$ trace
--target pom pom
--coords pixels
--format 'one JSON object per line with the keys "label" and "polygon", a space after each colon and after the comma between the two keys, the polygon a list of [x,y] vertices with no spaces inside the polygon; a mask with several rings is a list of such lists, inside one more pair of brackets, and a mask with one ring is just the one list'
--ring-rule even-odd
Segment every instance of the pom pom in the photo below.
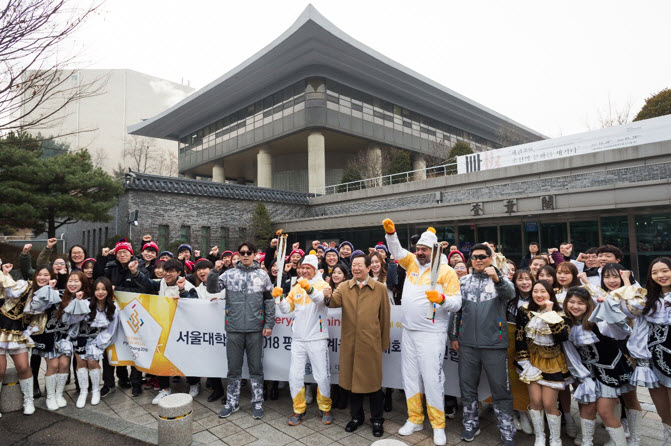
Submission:
{"label": "pom pom", "polygon": [[434,234],[436,234],[436,230],[432,227],[430,227],[426,230],[432,232]]}

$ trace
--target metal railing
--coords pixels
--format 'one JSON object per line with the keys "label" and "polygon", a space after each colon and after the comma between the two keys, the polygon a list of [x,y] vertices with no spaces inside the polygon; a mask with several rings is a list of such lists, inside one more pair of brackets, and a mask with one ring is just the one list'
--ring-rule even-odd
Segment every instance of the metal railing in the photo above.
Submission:
{"label": "metal railing", "polygon": [[438,177],[456,174],[457,168],[456,162],[415,170],[370,178],[327,186],[317,189],[316,195],[328,195],[385,186]]}

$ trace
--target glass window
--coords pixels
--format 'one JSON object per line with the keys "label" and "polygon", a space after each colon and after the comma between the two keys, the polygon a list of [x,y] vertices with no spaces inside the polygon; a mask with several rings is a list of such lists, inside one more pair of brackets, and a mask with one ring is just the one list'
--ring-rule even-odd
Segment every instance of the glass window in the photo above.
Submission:
{"label": "glass window", "polygon": [[159,225],[158,243],[160,248],[160,249],[164,249],[168,247],[169,241],[169,226],[167,225]]}
{"label": "glass window", "polygon": [[[455,245],[455,228],[452,226],[445,226],[443,227],[436,227],[436,234],[439,242],[442,241],[446,241],[451,245],[449,246]],[[447,252],[444,253],[447,255]]]}
{"label": "glass window", "polygon": [[477,230],[478,237],[477,238],[477,243],[489,242],[495,244],[493,245],[498,245],[498,241],[497,228],[495,225],[490,227],[478,227]]}
{"label": "glass window", "polygon": [[191,230],[190,226],[184,225],[183,224],[180,228],[180,241],[183,243],[190,243],[191,231]]}
{"label": "glass window", "polygon": [[541,237],[541,250],[546,253],[549,248],[559,248],[560,244],[568,240],[567,231],[567,223],[564,222],[560,223],[541,223],[540,227]]}
{"label": "glass window", "polygon": [[613,245],[622,250],[624,254],[624,258],[621,263],[624,267],[630,268],[630,257],[628,223],[627,216],[615,216],[613,217],[601,217],[602,243]]}
{"label": "glass window", "polygon": [[220,230],[220,243],[219,247],[220,249],[220,253],[227,249],[229,245],[229,228],[225,227],[221,227]]}
{"label": "glass window", "polygon": [[205,251],[209,251],[210,247],[210,227],[208,226],[204,226],[202,227],[201,228],[201,238],[200,242],[201,246],[201,250]]}
{"label": "glass window", "polygon": [[500,239],[499,243],[501,246],[501,253],[507,258],[514,261],[518,265],[522,257],[525,253],[522,244],[522,227],[519,225],[502,225],[500,228]]}
{"label": "glass window", "polygon": [[576,256],[580,253],[585,251],[590,248],[594,247],[598,247],[599,243],[598,238],[598,221],[581,221],[579,222],[570,222],[570,228],[571,242],[573,245],[573,255]]}
{"label": "glass window", "polygon": [[458,229],[459,238],[458,245],[459,250],[467,256],[470,255],[470,250],[475,244],[475,230],[473,226],[459,226]]}
{"label": "glass window", "polygon": [[638,249],[639,271],[638,277],[641,284],[647,277],[647,272],[651,261],[658,257],[664,256],[671,257],[671,215],[641,215],[635,217],[635,223]]}

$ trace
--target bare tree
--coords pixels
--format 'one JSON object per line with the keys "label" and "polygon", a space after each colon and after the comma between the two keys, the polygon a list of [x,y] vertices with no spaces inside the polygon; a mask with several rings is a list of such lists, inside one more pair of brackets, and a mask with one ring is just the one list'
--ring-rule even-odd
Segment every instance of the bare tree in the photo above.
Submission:
{"label": "bare tree", "polygon": [[154,168],[153,170],[156,174],[164,176],[177,176],[178,172],[178,160],[176,155],[173,150],[165,149],[162,154],[154,164]]}
{"label": "bare tree", "polygon": [[629,99],[620,106],[613,104],[609,93],[607,107],[605,108],[599,108],[597,111],[597,125],[595,126],[590,123],[589,119],[586,119],[586,126],[588,130],[592,130],[596,128],[606,128],[625,124],[631,122],[632,106],[631,100]]}
{"label": "bare tree", "polygon": [[76,31],[88,17],[98,12],[100,4],[92,3],[86,8],[77,7],[74,0],[6,0],[6,4],[0,11],[0,100],[0,132],[28,130],[52,127],[62,116],[62,111],[72,102],[101,93],[106,83],[106,78],[83,84],[78,81],[76,70],[65,68],[75,63],[75,55],[64,59],[58,54],[59,45]]}
{"label": "bare tree", "polygon": [[142,136],[132,135],[126,142],[124,146],[123,155],[127,165],[134,171],[142,173],[152,173],[154,166],[162,157],[160,151],[156,146],[154,140]]}

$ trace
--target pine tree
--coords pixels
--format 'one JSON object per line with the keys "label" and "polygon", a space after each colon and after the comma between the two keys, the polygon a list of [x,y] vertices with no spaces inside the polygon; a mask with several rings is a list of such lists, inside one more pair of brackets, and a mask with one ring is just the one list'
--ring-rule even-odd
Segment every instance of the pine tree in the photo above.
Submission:
{"label": "pine tree", "polygon": [[[410,157],[410,153],[403,150],[398,150],[394,155],[391,161],[388,169],[385,175],[391,175],[408,172],[412,170],[412,163]],[[397,176],[399,177],[392,177],[392,184],[400,183],[406,181],[405,177]]]}
{"label": "pine tree", "polygon": [[266,246],[273,237],[274,233],[270,216],[266,206],[260,201],[258,201],[252,217],[252,223],[251,227],[253,240],[257,247],[260,248]]}

